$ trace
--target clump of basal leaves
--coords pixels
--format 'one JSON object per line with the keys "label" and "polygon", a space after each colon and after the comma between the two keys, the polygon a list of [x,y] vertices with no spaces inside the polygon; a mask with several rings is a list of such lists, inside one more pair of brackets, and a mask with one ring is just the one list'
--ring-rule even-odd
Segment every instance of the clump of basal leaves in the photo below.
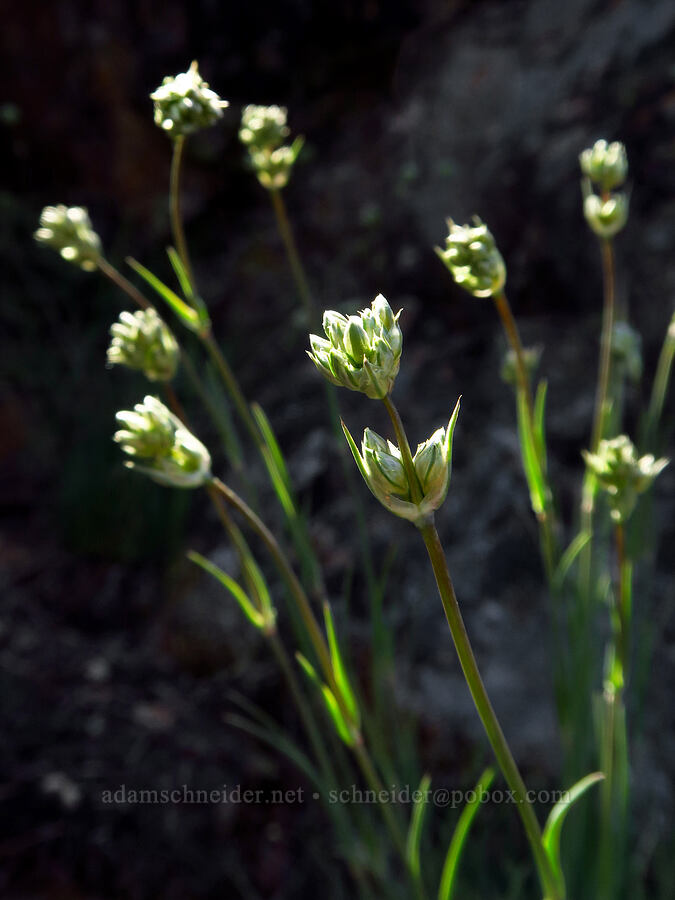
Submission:
{"label": "clump of basal leaves", "polygon": [[[127,262],[190,340],[183,342],[144,292],[109,261],[84,207],[46,206],[34,237],[73,265],[105,275],[139,308],[122,311],[112,327],[107,363],[149,380],[153,389],[131,409],[118,412],[116,438],[129,468],[167,487],[204,491],[236,553],[237,567],[227,572],[195,550],[188,554],[242,610],[242,626],[256,629],[266,644],[298,716],[293,733],[245,698],[238,699],[229,721],[292,760],[319,799],[331,827],[329,897],[448,899],[456,895],[461,856],[479,808],[489,829],[490,808],[481,802],[496,773],[492,767],[483,772],[460,813],[450,818],[450,846],[438,849],[429,839],[431,776],[400,765],[401,734],[364,697],[382,692],[382,684],[355,678],[323,580],[321,567],[279,443],[264,410],[247,398],[216,338],[191,262],[180,207],[180,173],[186,141],[196,132],[222,122],[228,105],[204,82],[195,63],[185,72],[166,79],[152,94],[155,122],[167,134],[172,150],[168,204],[174,245],[168,251],[173,287],[130,256]],[[492,234],[480,219],[462,227],[450,220],[446,246],[437,252],[457,283],[474,297],[492,299],[510,346],[501,374],[514,387],[516,420],[526,483],[539,529],[543,571],[550,590],[559,717],[567,755],[567,780],[576,782],[542,825],[498,721],[478,669],[435,522],[448,494],[460,401],[449,403],[449,419],[412,449],[392,396],[403,353],[401,319],[382,295],[349,316],[328,309],[322,317],[324,335],[310,334],[309,357],[330,385],[325,400],[335,426],[340,411],[334,389],[347,388],[383,405],[392,424],[389,437],[366,428],[359,447],[344,422],[341,427],[357,468],[371,493],[387,510],[417,529],[426,548],[455,650],[497,766],[514,799],[512,814],[520,818],[544,900],[617,900],[633,896],[628,867],[631,842],[629,779],[630,734],[626,711],[632,641],[632,586],[637,540],[629,528],[640,497],[646,494],[668,461],[655,456],[675,348],[675,324],[667,332],[638,446],[621,432],[621,378],[640,372],[639,342],[625,321],[615,322],[613,241],[628,217],[626,152],[621,145],[600,141],[582,155],[584,214],[601,247],[606,286],[596,406],[581,495],[578,535],[566,542],[549,475],[545,429],[546,381],[531,388],[542,350],[523,347],[505,288],[508,269]],[[248,105],[243,110],[238,133],[260,185],[268,193],[307,320],[314,321],[316,308],[282,195],[302,150],[303,138],[291,140],[285,107]],[[286,526],[277,535],[247,476],[256,456],[266,473]],[[196,435],[183,400],[199,398],[222,440],[221,448],[209,448]],[[602,782],[597,813],[588,799],[569,820],[567,866],[562,863],[561,831],[569,809],[597,782]],[[381,802],[368,806],[330,801],[340,790],[358,785],[368,788]],[[415,771],[419,785],[410,808],[388,801],[385,785],[406,785]],[[593,634],[599,611],[609,615],[609,638],[600,661]],[[222,385],[216,392],[204,376],[206,361]],[[508,861],[489,859],[503,879]],[[595,721],[596,740],[588,742],[589,721]],[[371,593],[384,590],[370,572]],[[597,701],[592,711],[585,700],[595,691]]]}

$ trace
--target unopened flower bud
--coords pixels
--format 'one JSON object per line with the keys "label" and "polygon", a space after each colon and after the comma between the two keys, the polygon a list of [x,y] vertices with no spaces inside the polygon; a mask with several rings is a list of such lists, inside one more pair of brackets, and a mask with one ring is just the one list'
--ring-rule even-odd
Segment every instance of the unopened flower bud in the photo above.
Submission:
{"label": "unopened flower bud", "polygon": [[591,229],[601,238],[608,239],[614,236],[625,226],[628,216],[628,200],[626,194],[622,193],[612,194],[608,199],[604,200],[596,194],[590,193],[585,196],[584,203],[584,215]]}
{"label": "unopened flower bud", "polygon": [[101,254],[101,240],[93,229],[87,210],[82,207],[68,207],[60,205],[44,207],[40,219],[40,227],[34,234],[36,241],[51,247],[58,251],[63,259],[74,264],[87,271],[94,271]]}
{"label": "unopened flower bud", "polygon": [[[459,400],[446,427],[441,427],[426,441],[418,446],[413,461],[417,486],[411,487],[401,456],[399,448],[368,428],[364,433],[360,452],[347,428],[343,425],[344,432],[357,465],[367,485],[375,497],[391,512],[418,525],[424,524],[445,499],[449,485],[452,461],[452,443],[454,430],[459,411]],[[412,499],[421,492],[422,498],[418,503]]]}
{"label": "unopened flower bud", "polygon": [[124,464],[147,475],[158,483],[168,486],[187,488],[200,487],[211,480],[211,458],[206,448],[158,398],[146,395],[143,402],[136,405],[133,411],[122,411],[117,413],[116,418],[121,428],[114,434],[114,439],[131,459]]}
{"label": "unopened flower bud", "polygon": [[228,102],[221,99],[200,76],[198,70],[198,63],[194,60],[188,71],[173,77],[165,77],[161,85],[149,96],[154,102],[154,122],[173,138],[186,137],[202,129],[213,125],[223,116],[223,110],[229,106]]}
{"label": "unopened flower bud", "polygon": [[584,150],[580,156],[580,162],[582,173],[599,187],[602,192],[609,192],[620,186],[625,182],[628,171],[628,164],[625,146],[619,142],[609,143],[605,140],[598,140],[592,148]]}
{"label": "unopened flower bud", "polygon": [[258,150],[273,150],[282,145],[284,141],[290,134],[290,129],[287,124],[287,108],[274,105],[268,106],[248,105],[243,109],[239,136],[240,140],[248,147]]}
{"label": "unopened flower bud", "polygon": [[506,280],[506,268],[503,259],[496,246],[493,236],[487,227],[478,217],[474,217],[473,225],[459,226],[450,219],[448,221],[449,233],[446,239],[446,249],[436,248],[437,254],[447,267],[457,284],[476,297],[489,297],[502,290]]}
{"label": "unopened flower bud", "polygon": [[171,381],[175,375],[179,358],[179,346],[173,334],[154,309],[150,308],[132,313],[126,311],[121,313],[118,320],[111,327],[112,340],[107,352],[107,357],[109,365],[123,365],[132,369],[142,371],[150,381]]}
{"label": "unopened flower bud", "polygon": [[618,523],[624,523],[634,510],[639,495],[648,489],[654,480],[668,464],[669,460],[663,458],[657,459],[651,454],[639,457],[635,446],[625,434],[609,440],[601,440],[595,453],[582,451],[586,464],[608,496],[610,505],[611,518]]}
{"label": "unopened flower bud", "polygon": [[348,318],[334,311],[325,311],[323,325],[327,340],[310,333],[310,350],[308,354],[320,372],[331,382],[365,394],[372,399],[382,399],[391,392],[399,367],[402,348],[402,336],[398,321],[400,311],[395,316],[383,295],[378,295],[368,309]]}
{"label": "unopened flower bud", "polygon": [[281,189],[287,185],[291,172],[304,143],[304,138],[298,136],[289,146],[283,143],[290,133],[287,123],[287,111],[285,107],[248,105],[243,109],[239,138],[248,147],[251,163],[261,184],[267,189]]}

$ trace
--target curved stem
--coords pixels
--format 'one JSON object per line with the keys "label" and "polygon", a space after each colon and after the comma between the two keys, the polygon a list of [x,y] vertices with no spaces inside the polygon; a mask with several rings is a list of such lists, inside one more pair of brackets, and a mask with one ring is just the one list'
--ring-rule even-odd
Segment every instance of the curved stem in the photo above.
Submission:
{"label": "curved stem", "polygon": [[171,225],[174,243],[191,285],[194,290],[194,278],[186,242],[180,209],[180,172],[185,138],[181,135],[174,139],[170,175],[170,211]]}
{"label": "curved stem", "polygon": [[549,860],[542,844],[542,832],[526,788],[495,713],[480,674],[459,607],[445,557],[435,525],[431,521],[420,528],[434,573],[448,623],[461,665],[475,705],[501,770],[514,796],[532,851],[546,900],[563,900],[564,896],[558,886]]}
{"label": "curved stem", "polygon": [[[266,546],[286,584],[299,610],[327,682],[347,722],[352,722],[350,714],[345,707],[341,692],[335,680],[329,649],[311,608],[306,594],[279,544],[267,527],[242,499],[218,478],[214,477],[211,484],[233,508],[237,510]],[[384,789],[360,734],[357,734],[352,750],[367,781],[378,791]],[[389,829],[397,847],[405,859],[405,840],[391,808],[385,803],[379,803],[385,823]]]}
{"label": "curved stem", "polygon": [[[440,539],[432,519],[418,526],[425,543],[449,626],[463,672],[476,707],[502,772],[517,802],[517,806],[530,844],[541,882],[545,900],[564,900],[564,896],[559,887],[550,862],[543,847],[541,830],[526,788],[495,713],[480,674],[459,607]],[[412,485],[417,484],[409,443],[400,415],[390,398],[386,397],[383,402],[392,420],[404,466]]]}
{"label": "curved stem", "polygon": [[288,217],[281,191],[273,187],[269,192],[276,218],[278,228],[285,247],[294,278],[307,316],[309,327],[315,328],[318,320],[309,285],[297,248],[291,224]]}
{"label": "curved stem", "polygon": [[[535,437],[535,424],[534,409],[530,379],[526,363],[524,350],[515,319],[504,290],[492,296],[494,303],[508,341],[515,356],[516,366],[517,391],[525,400],[527,419],[525,425],[528,430],[532,446],[538,449],[538,443]],[[546,508],[537,513],[540,535],[540,546],[546,577],[551,587],[555,573],[557,553],[552,508]],[[545,461],[537,449],[538,461],[543,478],[547,482]],[[550,495],[550,488],[547,483],[548,490]],[[546,507],[551,506],[550,501]]]}
{"label": "curved stem", "polygon": [[235,376],[226,359],[213,336],[210,330],[200,337],[202,341],[218,370],[242,421],[258,449],[262,451],[264,447],[264,442],[243,393]]}
{"label": "curved stem", "polygon": [[530,422],[534,422],[534,415],[530,380],[525,359],[524,350],[515,319],[505,293],[501,291],[492,297],[509,343],[514,353],[516,361],[516,375],[519,389],[523,392],[526,400]]}
{"label": "curved stem", "polygon": [[[218,478],[214,477],[212,483],[228,503],[240,513],[255,533],[260,537],[274,561],[301,615],[325,677],[339,702],[341,694],[335,683],[329,649],[312,610],[307,596],[301,583],[292,568],[285,554],[272,533],[252,509],[240,497]],[[347,714],[347,722],[351,718]]]}
{"label": "curved stem", "polygon": [[153,306],[144,296],[119,270],[106,260],[103,256],[99,256],[97,260],[97,266],[101,272],[113,282],[118,287],[126,293],[137,305],[143,309],[148,309]]}

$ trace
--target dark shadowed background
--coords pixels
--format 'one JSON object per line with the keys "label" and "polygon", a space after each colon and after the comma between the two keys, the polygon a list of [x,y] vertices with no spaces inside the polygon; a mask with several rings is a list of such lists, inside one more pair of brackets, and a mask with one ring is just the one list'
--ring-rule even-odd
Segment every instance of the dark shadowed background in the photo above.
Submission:
{"label": "dark shadowed background", "polygon": [[[490,304],[459,292],[432,251],[444,239],[447,215],[460,222],[477,212],[488,222],[507,261],[509,294],[526,342],[544,344],[542,370],[549,379],[549,429],[561,507],[571,523],[592,409],[601,302],[600,256],[581,216],[578,153],[600,136],[625,142],[630,162],[631,216],[617,243],[620,301],[643,336],[645,377],[628,395],[629,427],[647,393],[675,293],[672,259],[675,218],[675,6],[668,0],[556,0],[221,3],[210,0],[123,3],[25,0],[4,12],[0,48],[5,73],[0,86],[0,509],[0,586],[1,767],[0,892],[8,898],[114,898],[309,897],[325,892],[332,865],[329,828],[319,805],[105,806],[103,790],[128,787],[295,787],[304,782],[288,763],[227,723],[232,690],[248,695],[296,731],[298,726],[267,654],[234,607],[183,558],[192,546],[228,565],[233,560],[204,497],[161,489],[125,471],[112,438],[115,411],[139,401],[147,388],[139,376],[104,369],[108,327],[127,302],[100,277],[75,271],[30,238],[44,204],[86,205],[113,263],[131,253],[167,278],[169,140],[153,123],[149,92],[196,59],[211,86],[232,104],[220,125],[190,140],[186,151],[183,204],[195,268],[221,343],[247,394],[265,407],[289,459],[356,672],[367,672],[371,652],[367,605],[352,515],[316,372],[304,354],[306,330],[267,196],[246,166],[236,130],[242,104],[284,103],[292,129],[308,141],[285,194],[318,308],[361,309],[380,291],[403,313],[405,348],[395,397],[416,443],[446,420],[460,392],[463,396],[451,490],[438,521],[487,683],[516,756],[534,785],[559,786],[560,753],[552,696],[546,603],[516,439],[511,391],[498,378],[503,344]],[[393,557],[385,603],[397,644],[396,703],[416,724],[418,759],[439,784],[465,786],[488,756],[413,529],[388,516],[363,489],[377,568]],[[648,879],[661,878],[674,806],[675,724],[669,688],[675,674],[673,607],[674,473],[669,468],[659,484],[657,512],[662,530],[656,573],[638,600],[653,639],[639,681],[641,731],[634,750],[638,850]],[[497,859],[491,885],[508,882],[499,860],[526,852],[507,811],[508,835],[484,828]],[[352,393],[340,399],[351,430],[387,427],[376,405]],[[479,878],[480,858],[467,865]]]}

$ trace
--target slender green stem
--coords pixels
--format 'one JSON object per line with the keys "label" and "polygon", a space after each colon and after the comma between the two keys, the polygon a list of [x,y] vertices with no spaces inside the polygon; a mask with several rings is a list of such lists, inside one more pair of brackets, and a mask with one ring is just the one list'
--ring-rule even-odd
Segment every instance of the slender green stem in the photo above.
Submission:
{"label": "slender green stem", "polygon": [[534,422],[534,415],[530,380],[525,359],[524,350],[515,319],[505,293],[501,291],[492,297],[509,343],[514,353],[516,362],[516,376],[519,387],[526,399],[530,422]]}
{"label": "slender green stem", "polygon": [[602,239],[601,245],[604,293],[603,318],[597,388],[590,450],[595,453],[598,445],[603,436],[608,407],[611,364],[611,344],[615,312],[615,282],[614,259],[612,242],[608,239]]}
{"label": "slender green stem", "polygon": [[136,287],[127,279],[107,260],[100,255],[97,260],[97,265],[100,271],[129,296],[137,305],[143,309],[148,309],[153,306]]}
{"label": "slender green stem", "polygon": [[546,900],[564,900],[560,890],[542,843],[542,832],[526,788],[495,713],[480,674],[459,607],[441,543],[434,522],[429,522],[420,528],[434,573],[448,623],[466,681],[496,758],[509,787],[513,793],[532,851]]}
{"label": "slender green stem", "polygon": [[[219,479],[214,477],[212,483],[228,503],[234,507],[263,542],[275,563],[300,613],[327,682],[336,695],[336,699],[340,702],[341,694],[335,682],[328,646],[314,615],[308,598],[301,583],[295,574],[285,554],[272,533],[252,509],[233,491]],[[345,720],[350,721],[348,712]]]}
{"label": "slender green stem", "polygon": [[245,397],[233,372],[210,330],[205,334],[201,336],[202,341],[218,370],[243,423],[258,449],[262,451],[264,444],[261,434],[253,417]]}
{"label": "slender green stem", "polygon": [[656,439],[658,427],[662,414],[668,389],[673,361],[675,357],[675,314],[669,324],[659,357],[647,414],[647,435],[651,445]]}
{"label": "slender green stem", "polygon": [[[534,410],[530,380],[523,347],[518,328],[509,303],[503,290],[492,297],[507,338],[516,359],[516,370],[517,390],[525,400],[527,415],[526,426],[530,435],[531,442],[534,447],[538,446],[534,436],[535,430]],[[537,514],[540,536],[540,549],[549,586],[553,585],[557,556],[557,551],[552,510],[547,508]],[[539,464],[543,477],[546,477],[544,460],[539,457]]]}
{"label": "slender green stem", "polygon": [[185,236],[180,208],[180,171],[185,140],[182,135],[174,138],[170,175],[170,215],[173,238],[176,248],[189,280],[194,290],[194,278]]}
{"label": "slender green stem", "polygon": [[316,326],[317,316],[309,285],[297,248],[292,228],[286,209],[282,194],[279,189],[271,188],[269,192],[275,214],[278,227],[288,258],[292,271],[307,317],[309,326],[313,328]]}
{"label": "slender green stem", "polygon": [[603,693],[604,713],[601,746],[601,759],[606,778],[602,786],[601,814],[602,826],[598,864],[598,887],[600,900],[614,900],[617,881],[617,862],[624,851],[625,831],[629,791],[627,760],[627,741],[624,693],[628,675],[630,647],[630,628],[632,597],[632,563],[626,551],[624,524],[618,523],[615,529],[615,538],[618,572],[611,611],[612,629],[607,655],[608,662]]}
{"label": "slender green stem", "polygon": [[[608,394],[611,370],[611,342],[615,311],[615,279],[613,246],[610,239],[602,239],[601,246],[603,281],[603,311],[600,352],[595,404],[590,447],[591,452],[595,452],[604,432],[608,403]],[[581,531],[590,535],[593,533],[593,513],[595,504],[596,480],[592,473],[587,468],[583,480],[581,506]],[[579,584],[581,597],[590,603],[593,550],[593,541],[589,540],[581,552],[579,566]]]}
{"label": "slender green stem", "polygon": [[[315,618],[306,594],[279,544],[267,527],[242,499],[218,478],[213,478],[212,485],[233,508],[237,510],[266,546],[286,584],[298,608],[327,682],[333,693],[347,722],[351,722],[351,717],[344,704],[341,691],[336,683],[328,647],[320,628]],[[384,789],[360,734],[357,734],[352,750],[367,781],[372,784],[377,784],[377,791]],[[390,806],[385,803],[379,803],[385,823],[395,838],[397,849],[401,850],[405,861],[405,840]]]}
{"label": "slender green stem", "polygon": [[[495,755],[505,778],[516,799],[518,808],[530,843],[546,900],[563,900],[550,863],[543,846],[541,829],[523,781],[493,708],[480,674],[459,607],[445,557],[435,525],[432,518],[419,526],[430,560],[450,630],[469,689]],[[414,502],[420,502],[414,496],[415,489],[420,493],[408,440],[400,415],[390,398],[386,397],[383,402],[392,420],[403,464],[409,479]]]}

